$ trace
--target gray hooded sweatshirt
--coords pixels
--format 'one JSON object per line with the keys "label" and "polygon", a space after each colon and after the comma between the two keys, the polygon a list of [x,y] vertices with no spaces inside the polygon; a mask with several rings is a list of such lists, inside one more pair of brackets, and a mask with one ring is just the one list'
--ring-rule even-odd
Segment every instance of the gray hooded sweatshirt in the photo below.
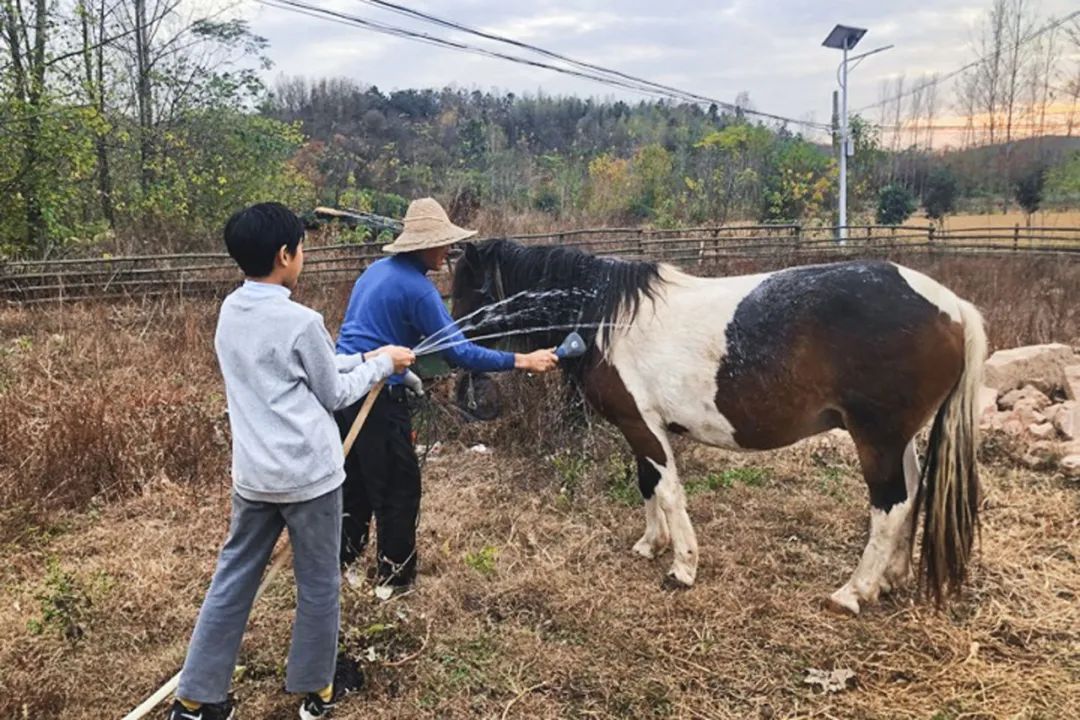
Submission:
{"label": "gray hooded sweatshirt", "polygon": [[356,402],[394,371],[388,356],[378,356],[365,363],[361,355],[338,356],[320,313],[290,300],[290,291],[283,286],[249,281],[226,297],[222,305],[214,342],[225,384],[233,448],[232,477],[235,492],[246,500],[279,503],[305,502],[338,488],[344,480],[342,442],[332,413]]}

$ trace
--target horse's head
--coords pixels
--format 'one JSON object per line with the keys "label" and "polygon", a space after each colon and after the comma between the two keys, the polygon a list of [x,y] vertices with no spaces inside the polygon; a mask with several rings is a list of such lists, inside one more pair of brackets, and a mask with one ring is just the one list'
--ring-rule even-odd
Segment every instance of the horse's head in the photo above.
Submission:
{"label": "horse's head", "polygon": [[453,318],[461,319],[485,307],[498,306],[498,311],[489,315],[482,313],[475,322],[483,325],[483,334],[502,332],[523,347],[557,346],[571,329],[577,331],[590,346],[598,334],[606,338],[615,324],[632,322],[642,298],[651,298],[659,278],[658,264],[595,257],[575,248],[560,246],[524,246],[509,240],[497,239],[474,244],[466,244],[454,270],[451,294]]}
{"label": "horse's head", "polygon": [[451,314],[455,320],[474,312],[483,306],[490,305],[498,300],[493,262],[489,246],[479,246],[473,243],[465,243],[464,249],[455,266],[452,279],[451,298]]}

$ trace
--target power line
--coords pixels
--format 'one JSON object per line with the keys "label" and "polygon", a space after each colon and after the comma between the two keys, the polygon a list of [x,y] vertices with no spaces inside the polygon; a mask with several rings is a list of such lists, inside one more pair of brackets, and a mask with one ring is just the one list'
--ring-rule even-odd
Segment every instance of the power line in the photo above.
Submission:
{"label": "power line", "polygon": [[826,130],[830,127],[825,124],[739,108],[735,105],[612,70],[567,58],[556,53],[481,31],[476,31],[459,24],[396,5],[392,6],[396,12],[412,14],[447,27],[451,27],[542,53],[550,57],[608,74],[607,76],[581,70],[576,70],[443,38],[367,19],[351,14],[318,7],[299,0],[256,0],[262,4],[308,16],[359,27],[383,34],[424,43],[440,47],[507,61],[552,71],[658,97],[666,97],[692,103],[712,103],[729,108],[734,108],[743,113],[818,130]]}
{"label": "power line", "polygon": [[[875,103],[861,107],[851,112],[858,113],[880,107],[907,97],[951,79],[979,65],[990,57],[986,55],[979,58],[942,76],[935,76],[906,91],[889,98],[883,99]],[[1010,50],[1015,49],[1048,32],[1080,16],[1080,10],[1076,10],[1060,19],[1051,21],[1046,25],[1022,38],[1010,46]]]}
{"label": "power line", "polygon": [[[728,110],[787,123],[806,124],[805,122],[784,116],[745,108],[713,98],[652,81],[620,71],[577,59],[505,36],[477,29],[454,21],[448,20],[386,0],[358,0],[367,4],[438,25],[470,34],[486,39],[534,52],[578,67],[616,77],[703,102],[713,103]],[[814,122],[812,126],[827,129],[828,125]]]}

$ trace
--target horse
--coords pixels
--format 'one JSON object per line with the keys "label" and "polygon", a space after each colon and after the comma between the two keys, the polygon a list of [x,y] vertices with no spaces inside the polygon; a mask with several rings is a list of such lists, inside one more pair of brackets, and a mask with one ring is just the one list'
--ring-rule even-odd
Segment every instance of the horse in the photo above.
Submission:
{"label": "horse", "polygon": [[[852,614],[910,580],[917,517],[926,510],[918,574],[920,590],[940,606],[944,597],[958,593],[967,574],[978,524],[977,401],[988,343],[979,310],[928,276],[894,263],[862,260],[791,268],[759,274],[712,278],[695,277],[666,264],[601,257],[562,246],[524,246],[507,239],[465,245],[453,270],[451,298],[455,318],[516,297],[551,296],[542,309],[544,323],[561,330],[578,327],[590,350],[570,367],[589,405],[620,430],[636,460],[638,485],[645,502],[645,531],[632,550],[651,560],[671,546],[674,558],[664,584],[687,588],[695,583],[699,552],[672,450],[671,434],[729,450],[760,451],[779,448],[833,428],[847,429],[854,442],[870,501],[869,539],[853,574],[828,600],[833,609]],[[924,468],[920,469],[914,438],[932,420]],[[535,347],[559,344],[556,333],[528,336]],[[525,312],[506,313],[522,329]]]}

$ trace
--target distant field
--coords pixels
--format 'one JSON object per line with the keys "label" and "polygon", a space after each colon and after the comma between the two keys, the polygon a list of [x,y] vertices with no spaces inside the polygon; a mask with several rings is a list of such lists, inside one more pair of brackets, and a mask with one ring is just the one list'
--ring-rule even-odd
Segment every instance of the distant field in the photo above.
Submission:
{"label": "distant field", "polygon": [[[980,214],[963,214],[946,217],[945,228],[949,230],[961,230],[974,228],[999,227],[1013,227],[1018,224],[1022,227],[1026,227],[1027,219],[1024,213],[1012,211],[1008,213]],[[1033,227],[1061,227],[1080,228],[1080,211],[1068,211],[1040,212],[1033,215],[1031,223]],[[925,217],[913,217],[907,224],[914,224],[917,220],[925,220]]]}

